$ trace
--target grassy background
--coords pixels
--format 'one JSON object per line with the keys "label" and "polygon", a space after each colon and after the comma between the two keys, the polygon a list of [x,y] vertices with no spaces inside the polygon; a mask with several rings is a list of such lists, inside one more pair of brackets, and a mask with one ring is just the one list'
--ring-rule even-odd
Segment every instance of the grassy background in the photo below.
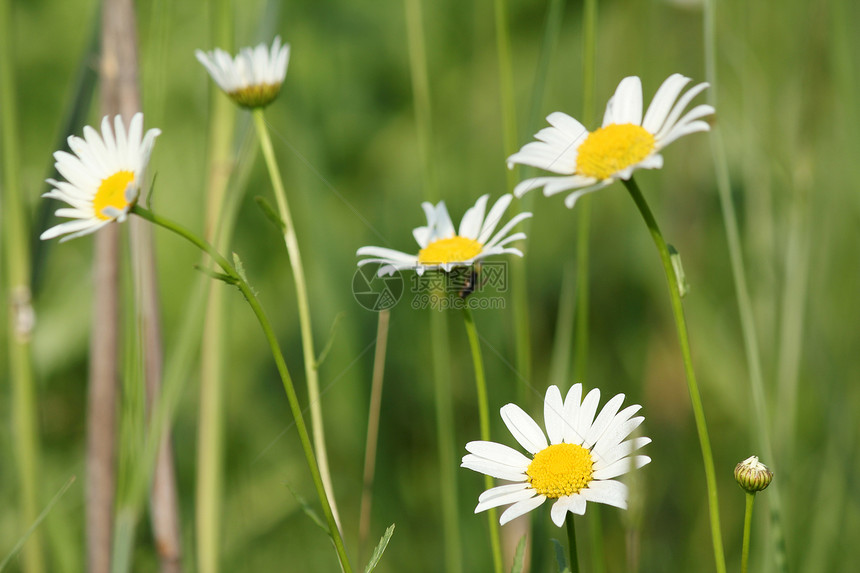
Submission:
{"label": "grassy background", "polygon": [[[718,3],[718,120],[726,140],[763,362],[776,460],[766,460],[780,480],[790,571],[841,571],[860,561],[857,438],[860,303],[857,84],[860,41],[853,31],[860,9],[851,1],[750,3],[735,0]],[[306,262],[317,345],[322,347],[337,313],[347,312],[321,373],[331,463],[349,551],[354,558],[376,315],[357,306],[350,291],[357,247],[372,244],[412,250],[411,229],[424,221],[418,204],[424,198],[402,3],[329,2],[246,3],[236,11],[236,46],[268,42],[276,32],[293,47],[283,94],[267,112]],[[702,466],[663,277],[649,237],[624,189],[618,184],[592,197],[591,349],[586,384],[642,405],[651,464],[636,474],[637,510],[602,508],[608,571],[626,571],[625,546],[640,571],[710,571],[712,564]],[[708,137],[699,133],[668,149],[665,169],[637,176],[669,242],[681,251],[691,291],[685,300],[694,353],[715,452],[729,570],[739,569],[743,497],[730,475],[735,464],[755,452],[750,389]],[[314,495],[275,368],[256,324],[238,296],[232,296],[230,315],[232,339],[228,367],[223,562],[225,571],[329,571],[337,566],[328,542],[301,511],[286,484],[310,500]],[[40,249],[35,343],[45,504],[72,474],[80,477],[44,523],[52,572],[83,571],[85,392],[90,307],[92,239]],[[411,309],[406,299],[393,309],[383,400],[372,539],[393,522],[398,526],[379,571],[440,571],[442,545],[428,312]],[[484,192],[497,198],[506,188],[492,3],[440,1],[423,6],[431,93],[434,174],[455,220]],[[192,55],[195,48],[210,49],[207,3],[158,1],[138,6],[146,126],[163,129],[150,164],[158,176],[154,210],[201,230],[209,79]],[[13,2],[22,177],[32,217],[57,205],[39,200],[81,64],[97,17],[93,0]],[[511,309],[475,312],[484,347],[495,438],[514,445],[495,412],[524,393],[535,417],[546,385],[564,271],[575,260],[575,217],[558,198],[534,198],[526,257],[534,371],[522,377],[512,371],[513,325]],[[665,2],[619,1],[600,3],[596,105],[601,109],[623,75],[643,78],[646,101],[672,71],[703,80],[702,10]],[[283,241],[249,197],[271,195],[260,157],[249,157],[253,164],[240,213],[234,245],[276,326],[300,394],[304,385],[297,316]],[[527,122],[546,4],[512,0],[510,15],[520,145],[539,127]],[[541,115],[560,109],[576,116],[581,108],[580,3],[565,7],[561,38],[554,50]],[[157,233],[167,353],[189,300],[198,254],[171,236]],[[187,381],[174,429],[187,562],[192,565],[197,379]],[[449,319],[458,448],[479,435],[471,365],[461,320],[454,312]],[[482,571],[490,567],[485,518],[471,514],[483,481],[478,474],[458,469],[465,571]],[[0,424],[0,557],[19,537],[10,425]],[[768,563],[767,491],[758,503],[752,567],[762,571]],[[135,571],[156,569],[147,526],[140,528]],[[2,378],[0,416],[9,420],[8,382]],[[534,548],[549,555],[550,543],[541,537]],[[585,542],[580,545],[586,567],[592,558]],[[533,519],[549,522],[544,508]]]}

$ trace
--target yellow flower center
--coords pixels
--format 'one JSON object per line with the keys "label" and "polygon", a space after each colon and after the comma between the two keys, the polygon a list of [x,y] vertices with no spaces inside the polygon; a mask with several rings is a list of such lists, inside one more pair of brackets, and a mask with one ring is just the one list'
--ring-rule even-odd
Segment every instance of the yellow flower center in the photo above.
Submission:
{"label": "yellow flower center", "polygon": [[228,96],[235,102],[241,106],[250,109],[267,106],[278,96],[281,88],[281,83],[276,84],[261,84],[251,85],[228,93]]}
{"label": "yellow flower center", "polygon": [[527,469],[528,480],[535,491],[549,498],[553,499],[574,494],[586,487],[591,480],[593,472],[593,461],[589,451],[581,446],[573,444],[562,443],[552,445],[537,453]]}
{"label": "yellow flower center", "polygon": [[134,173],[130,171],[120,171],[102,180],[93,200],[95,215],[98,219],[106,221],[114,218],[103,213],[103,211],[106,207],[112,207],[120,211],[124,210],[130,205],[126,199],[125,192],[128,186],[134,180]]}
{"label": "yellow flower center", "polygon": [[641,161],[650,155],[654,151],[655,140],[652,134],[640,126],[631,124],[611,124],[605,127],[600,128],[589,134],[585,141],[579,146],[577,160],[576,173],[584,176],[593,177],[600,180],[607,179],[616,173]]}
{"label": "yellow flower center", "polygon": [[481,253],[483,248],[482,244],[475,240],[459,236],[449,238],[439,239],[431,243],[419,251],[418,260],[419,264],[440,264],[458,262],[464,262]]}

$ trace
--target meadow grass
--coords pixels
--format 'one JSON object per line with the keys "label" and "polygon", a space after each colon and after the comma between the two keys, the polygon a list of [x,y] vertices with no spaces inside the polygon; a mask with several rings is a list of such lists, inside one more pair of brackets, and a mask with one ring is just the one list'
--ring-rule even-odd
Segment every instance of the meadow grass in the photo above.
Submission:
{"label": "meadow grass", "polygon": [[[506,3],[510,64],[499,63],[498,8],[489,2],[251,2],[231,6],[234,45],[215,45],[208,2],[138,3],[145,124],[162,129],[149,169],[157,176],[149,207],[203,235],[214,134],[210,125],[220,96],[193,51],[256,45],[278,34],[292,47],[289,69],[280,95],[265,114],[301,248],[317,351],[344,311],[318,375],[329,462],[347,553],[358,570],[391,523],[397,524],[376,571],[490,571],[493,566],[486,515],[472,514],[485,480],[458,466],[467,442],[481,437],[470,339],[457,316],[412,307],[409,273],[404,273],[404,296],[390,311],[367,546],[359,548],[364,464],[378,315],[359,306],[352,293],[356,249],[368,244],[413,249],[412,229],[424,223],[420,202],[445,200],[455,220],[485,192],[495,199],[512,188],[504,163],[512,131],[521,147],[556,109],[583,118],[583,5],[517,0]],[[724,157],[714,160],[712,134],[694,134],[664,151],[665,167],[635,176],[667,240],[680,251],[690,289],[683,302],[714,458],[727,570],[740,570],[745,499],[731,475],[736,463],[755,453],[774,471],[774,486],[756,496],[749,571],[789,571],[841,572],[860,561],[860,496],[853,484],[858,471],[858,391],[860,197],[855,182],[860,41],[852,28],[860,9],[851,1],[751,3],[714,2],[712,70],[706,70],[704,8],[667,2],[600,2],[597,20],[592,129],[621,77],[640,75],[647,103],[662,80],[675,71],[702,82],[715,72],[716,117]],[[559,197],[526,196],[519,206],[533,212],[521,264],[527,312],[527,349],[518,341],[515,292],[503,292],[504,309],[474,309],[486,383],[491,439],[515,446],[497,412],[512,401],[540,420],[547,385],[582,383],[641,405],[650,464],[632,474],[630,510],[600,507],[600,522],[577,520],[581,571],[715,571],[702,460],[662,271],[636,207],[618,183],[568,211]],[[198,354],[203,294],[200,253],[167,233],[155,231],[161,307],[169,382],[185,570],[200,570],[213,555],[223,571],[337,571],[332,543],[302,508],[321,510],[272,355],[240,293],[222,286],[222,390],[213,457],[198,462],[202,401]],[[86,407],[93,238],[44,243],[33,251],[35,327],[31,344],[40,463],[33,506],[24,506],[17,428],[9,306],[0,312],[0,504],[0,564],[17,546],[44,508],[51,508],[37,529],[45,571],[84,572]],[[8,2],[17,134],[0,151],[17,153],[18,183],[3,173],[0,202],[5,222],[12,183],[20,194],[30,243],[54,221],[38,215],[58,205],[40,198],[60,140],[100,121],[97,101],[80,124],[67,126],[82,67],[92,66],[90,27],[98,6],[91,0]],[[271,182],[260,152],[241,153],[253,136],[251,113],[235,113],[235,133],[220,144],[237,168],[225,191],[235,203],[235,230],[221,251],[237,253],[280,342],[303,409],[308,407],[296,295],[282,235],[252,199],[271,196]],[[543,506],[525,519],[535,524],[526,555],[536,571],[556,571],[553,537],[565,545],[567,532],[554,526]],[[123,471],[135,473],[145,438],[139,401],[123,401]],[[585,206],[589,211],[587,350],[581,350],[582,329],[570,329],[583,312],[574,305]],[[153,571],[159,564],[143,503],[130,548],[131,571]],[[727,234],[722,193],[736,208],[736,237]],[[519,544],[512,524],[501,527],[507,556]],[[747,302],[738,307],[737,267],[744,269]],[[204,529],[205,503],[219,515],[215,531]],[[28,572],[26,559],[14,556],[3,570]],[[198,474],[201,462],[215,468],[214,486]],[[9,300],[11,274],[2,271],[1,300]],[[506,105],[504,66],[509,65],[512,96]],[[135,375],[128,373],[125,400],[134,399]],[[130,329],[120,348],[135,348]],[[4,234],[3,258],[12,251]]]}

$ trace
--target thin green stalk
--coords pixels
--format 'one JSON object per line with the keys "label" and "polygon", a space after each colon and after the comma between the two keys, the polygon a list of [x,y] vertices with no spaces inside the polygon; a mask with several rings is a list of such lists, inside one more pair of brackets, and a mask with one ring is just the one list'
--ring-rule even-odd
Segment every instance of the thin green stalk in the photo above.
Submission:
{"label": "thin green stalk", "polygon": [[756,492],[746,492],[746,498],[744,524],[742,550],[741,573],[747,573],[748,567],[751,527],[753,508]]}
{"label": "thin green stalk", "polygon": [[574,521],[574,514],[569,512],[566,514],[566,525],[569,549],[570,569],[571,573],[579,573],[579,568],[577,548]]}
{"label": "thin green stalk", "polygon": [[230,283],[235,285],[241,292],[254,313],[268,342],[285,390],[304,454],[321,504],[328,524],[330,534],[335,545],[343,572],[351,573],[352,569],[347,557],[342,537],[328,499],[299,402],[279,344],[272,327],[252,288],[232,265],[209,244],[181,226],[137,205],[131,212],[180,236],[209,255],[228,277]]}
{"label": "thin green stalk", "polygon": [[380,417],[383,381],[390,315],[390,311],[386,309],[379,312],[378,318],[376,343],[370,400],[368,416],[368,426],[366,439],[362,497],[361,497],[359,525],[359,556],[360,562],[364,562],[364,555],[370,529],[372,498],[378,440],[379,421]]}
{"label": "thin green stalk", "polygon": [[[19,522],[23,528],[34,522],[39,514],[38,492],[40,483],[38,426],[36,406],[36,388],[33,370],[31,347],[31,334],[34,322],[30,288],[32,271],[30,263],[30,240],[26,223],[29,219],[20,182],[18,151],[21,145],[17,128],[16,96],[13,64],[12,29],[9,0],[1,0],[0,5],[0,115],[2,130],[2,169],[3,173],[2,214],[2,257],[5,263],[6,291],[8,310],[9,375],[11,380],[12,420],[16,466],[18,477],[20,513]],[[39,573],[44,570],[41,534],[35,530],[24,547],[23,570],[28,573]]]}
{"label": "thin green stalk", "polygon": [[[746,358],[750,373],[750,384],[755,412],[753,432],[764,458],[775,461],[770,434],[769,419],[765,394],[760,354],[752,305],[743,262],[743,256],[736,212],[732,198],[727,157],[719,123],[711,128],[711,148],[714,159],[717,186],[724,222],[737,301]],[[705,0],[705,8],[703,12],[705,68],[706,79],[711,86],[707,93],[708,103],[716,107],[718,90],[716,62],[716,0]],[[771,533],[777,569],[783,573],[787,570],[784,535],[782,527],[780,486],[774,483],[770,504],[772,524]]]}
{"label": "thin green stalk", "polygon": [[[221,543],[223,475],[223,449],[224,421],[223,408],[225,356],[228,352],[225,339],[226,285],[212,284],[209,291],[201,349],[197,471],[196,476],[196,534],[197,568],[202,573],[218,573]],[[236,106],[218,90],[212,89],[210,96],[211,115],[209,125],[208,166],[206,190],[206,222],[204,237],[222,251],[226,249],[235,220],[235,209],[227,214],[225,196],[233,169],[234,159],[231,147],[235,125]],[[212,0],[212,45],[231,46],[233,38],[232,0]]]}
{"label": "thin green stalk", "polygon": [[451,386],[450,349],[448,344],[447,315],[442,312],[432,311],[430,315],[431,345],[434,386],[434,395],[442,504],[443,530],[445,545],[445,571],[455,573],[462,571],[461,557],[462,553],[461,544],[455,461],[457,457],[454,430],[454,421]]}
{"label": "thin green stalk", "polygon": [[[475,374],[479,413],[480,433],[482,441],[490,441],[490,425],[488,400],[484,368],[479,338],[471,311],[467,305],[463,307],[465,325],[470,347]],[[487,513],[489,526],[491,546],[495,573],[501,573],[503,569],[503,563],[501,547],[500,529],[496,509],[492,508]],[[494,488],[494,482],[492,476],[484,475],[485,489]]]}
{"label": "thin green stalk", "polygon": [[341,527],[329,469],[320,396],[317,358],[314,349],[310,310],[305,277],[298,242],[281,176],[275,157],[274,151],[265,121],[262,108],[255,108],[252,113],[261,148],[272,182],[279,214],[284,226],[284,238],[293,274],[298,308],[309,403],[314,444],[320,471],[336,522]]}
{"label": "thin green stalk", "polygon": [[712,539],[716,569],[718,573],[726,573],[726,567],[720,525],[718,495],[713,456],[700,394],[693,366],[684,312],[677,277],[673,268],[668,248],[657,223],[635,180],[631,178],[623,182],[637,206],[648,228],[660,256],[668,284],[672,309],[682,354],[686,377],[704,464],[708,494],[708,498]]}

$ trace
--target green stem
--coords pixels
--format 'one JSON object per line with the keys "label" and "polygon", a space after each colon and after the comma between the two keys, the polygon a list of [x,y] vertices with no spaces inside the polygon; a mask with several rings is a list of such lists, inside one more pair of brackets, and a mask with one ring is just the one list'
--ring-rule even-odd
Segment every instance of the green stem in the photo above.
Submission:
{"label": "green stem", "polygon": [[336,522],[340,529],[340,520],[335,500],[328,460],[320,396],[317,358],[314,349],[310,310],[305,277],[298,242],[282,180],[263,114],[263,108],[255,108],[252,113],[262,152],[272,181],[279,214],[284,226],[284,239],[293,273],[298,309],[312,428],[314,444],[320,471]]}
{"label": "green stem", "polygon": [[579,573],[579,568],[577,548],[574,521],[574,514],[569,512],[566,514],[566,525],[569,547],[570,569],[571,573]]}
{"label": "green stem", "polygon": [[747,573],[748,567],[750,540],[752,516],[756,492],[746,492],[746,498],[744,524],[742,550],[741,573]]}
{"label": "green stem", "polygon": [[[490,425],[488,399],[483,362],[479,338],[471,311],[467,305],[463,308],[466,331],[470,346],[475,374],[479,412],[480,433],[482,441],[490,441]],[[487,512],[490,532],[490,539],[495,573],[501,573],[503,566],[501,547],[500,531],[496,509],[492,508]],[[494,487],[493,477],[485,475],[485,489]]]}
{"label": "green stem", "polygon": [[[9,379],[11,383],[12,421],[16,467],[18,474],[18,502],[20,509],[19,522],[23,528],[36,521],[39,511],[38,492],[41,481],[36,393],[31,347],[31,333],[33,325],[33,310],[31,304],[31,290],[30,241],[26,223],[29,219],[20,182],[20,160],[18,154],[21,142],[18,136],[11,17],[9,0],[0,0],[0,114],[2,159],[0,169],[3,173],[2,207],[0,220],[2,248],[0,255],[5,264],[0,274],[5,275],[8,310]],[[34,531],[24,548],[22,569],[27,573],[38,573],[44,570],[41,536],[39,531]]]}
{"label": "green stem", "polygon": [[434,394],[439,462],[440,486],[442,502],[443,531],[445,542],[445,572],[458,573],[462,570],[461,558],[462,554],[459,519],[455,461],[457,457],[454,432],[454,421],[451,385],[450,351],[448,343],[447,313],[434,311],[430,313],[431,345],[434,385]]}
{"label": "green stem", "polygon": [[133,208],[133,213],[180,236],[211,256],[214,261],[240,290],[254,313],[268,342],[285,390],[304,454],[321,504],[329,527],[329,531],[337,551],[342,569],[346,573],[351,573],[352,570],[347,557],[342,537],[329,502],[299,402],[279,344],[271,325],[253,290],[234,267],[207,242],[198,237],[185,228],[138,205]]}
{"label": "green stem", "polygon": [[623,182],[637,206],[648,228],[660,256],[668,284],[672,309],[682,354],[686,377],[704,464],[707,486],[712,539],[716,569],[718,573],[725,573],[726,569],[720,524],[718,496],[713,456],[700,394],[693,366],[684,312],[677,277],[674,271],[666,243],[651,211],[635,180],[631,178]]}

